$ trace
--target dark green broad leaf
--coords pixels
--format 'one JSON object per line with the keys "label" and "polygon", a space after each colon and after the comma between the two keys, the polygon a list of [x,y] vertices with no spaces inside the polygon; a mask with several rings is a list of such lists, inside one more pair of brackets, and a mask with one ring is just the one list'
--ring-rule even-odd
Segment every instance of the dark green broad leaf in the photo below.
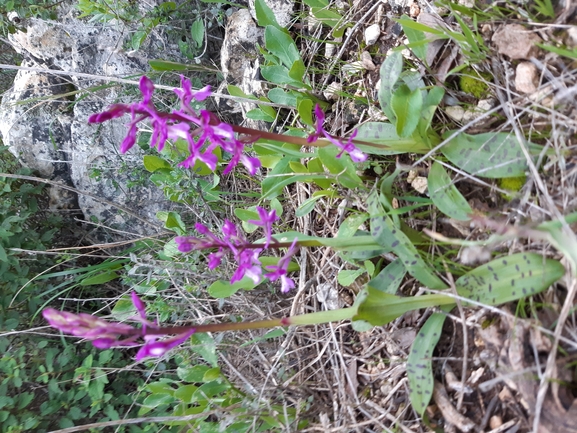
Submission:
{"label": "dark green broad leaf", "polygon": [[[455,165],[468,173],[488,178],[502,178],[522,176],[528,168],[527,161],[521,146],[515,135],[507,133],[488,133],[473,135],[461,133],[449,141],[440,151]],[[536,157],[543,149],[542,147],[528,142],[527,146],[530,154]],[[449,138],[455,131],[447,131],[443,136]]]}
{"label": "dark green broad leaf", "polygon": [[257,20],[258,25],[262,27],[272,26],[282,31],[282,29],[278,23],[276,17],[274,13],[264,0],[255,0],[254,4]]}
{"label": "dark green broad leaf", "polygon": [[433,202],[443,213],[452,218],[457,220],[466,221],[470,220],[473,212],[467,201],[458,190],[448,174],[440,163],[434,162],[430,170],[428,178],[428,188],[430,196]]}
{"label": "dark green broad leaf", "polygon": [[459,295],[485,305],[497,305],[512,301],[541,292],[563,276],[565,272],[564,266],[558,261],[550,259],[544,259],[541,254],[531,253],[518,253],[512,255],[496,259],[484,265],[480,266],[460,277],[455,283]]}
{"label": "dark green broad leaf", "polygon": [[390,105],[394,87],[401,75],[403,64],[403,58],[400,51],[392,51],[381,65],[380,72],[381,84],[378,96],[381,107],[384,113],[392,123],[396,120],[395,115]]}
{"label": "dark green broad leaf", "polygon": [[434,386],[434,380],[432,366],[432,359],[433,351],[437,344],[441,335],[443,324],[447,315],[440,313],[434,313],[427,320],[419,332],[412,346],[407,361],[407,376],[409,381],[410,393],[409,395],[411,404],[420,416],[422,416],[431,399]]}
{"label": "dark green broad leaf", "polygon": [[282,85],[285,84],[300,88],[305,86],[302,81],[298,81],[290,77],[288,68],[282,65],[274,65],[270,66],[261,66],[261,72],[262,76],[269,82]]}
{"label": "dark green broad leaf", "polygon": [[288,106],[297,107],[297,100],[301,94],[293,90],[286,91],[278,87],[275,87],[268,92],[268,97],[272,102]]}
{"label": "dark green broad leaf", "polygon": [[432,289],[440,290],[447,288],[446,284],[442,281],[422,258],[418,251],[406,234],[398,227],[394,223],[392,219],[386,214],[379,200],[378,192],[374,191],[369,195],[368,202],[368,207],[371,218],[371,234],[377,243],[383,247],[388,248],[401,259],[406,270],[422,284]]}
{"label": "dark green broad leaf", "polygon": [[[440,86],[434,86],[427,92],[420,115],[420,118],[418,128],[419,134],[422,138],[426,138],[429,130],[430,130],[433,117],[438,107],[444,96],[445,92],[444,88]],[[429,145],[430,148],[434,147]],[[435,145],[439,143],[434,143]]]}
{"label": "dark green broad leaf", "polygon": [[268,25],[265,30],[265,47],[274,55],[279,58],[283,65],[289,69],[293,68],[293,64],[301,59],[299,51],[295,43],[289,35],[273,25]]}
{"label": "dark green broad leaf", "polygon": [[339,158],[336,157],[340,153],[340,149],[332,145],[324,147],[318,149],[318,155],[323,164],[328,170],[331,173],[336,176],[336,178],[339,183],[347,188],[353,189],[363,185],[362,179],[356,174],[356,167],[348,155],[344,154]]}
{"label": "dark green broad leaf", "polygon": [[418,88],[411,90],[408,85],[402,84],[392,93],[390,106],[396,117],[396,132],[400,137],[405,138],[412,136],[418,125],[423,104],[423,97],[422,90]]}

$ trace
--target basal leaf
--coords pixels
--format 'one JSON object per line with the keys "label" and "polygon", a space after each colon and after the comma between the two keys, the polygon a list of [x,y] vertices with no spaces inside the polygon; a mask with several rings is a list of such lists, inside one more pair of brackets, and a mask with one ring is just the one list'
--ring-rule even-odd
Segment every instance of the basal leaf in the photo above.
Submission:
{"label": "basal leaf", "polygon": [[428,178],[428,188],[430,196],[434,204],[444,213],[448,216],[456,220],[467,221],[471,219],[472,210],[466,199],[464,198],[452,182],[450,177],[440,163],[434,162],[430,170]]}
{"label": "basal leaf", "polygon": [[357,139],[383,145],[389,147],[386,149],[382,149],[375,147],[358,144],[357,147],[364,152],[377,155],[391,155],[403,153],[426,153],[431,149],[424,142],[414,137],[402,138],[397,134],[395,125],[384,122],[368,122],[361,125],[357,130]]}
{"label": "basal leaf", "polygon": [[396,117],[396,131],[399,136],[403,138],[406,138],[411,136],[417,127],[419,120],[423,103],[422,89],[417,89],[411,90],[408,85],[403,84],[394,91],[391,98],[391,107]]}
{"label": "basal leaf", "polygon": [[394,320],[409,311],[441,305],[454,305],[455,300],[450,297],[440,294],[433,294],[409,297],[402,297],[383,292],[373,287],[369,286],[365,289],[368,295],[360,304],[353,320],[364,320],[375,326],[382,326]]}
{"label": "basal leaf", "polygon": [[401,259],[406,270],[421,283],[426,286],[433,289],[440,290],[446,288],[446,284],[442,281],[422,258],[418,251],[406,234],[401,231],[400,227],[395,226],[393,220],[386,214],[379,201],[379,196],[375,190],[369,195],[368,202],[368,207],[371,218],[371,234],[377,243],[383,247],[388,248]]}
{"label": "basal leaf", "polygon": [[[526,158],[515,135],[507,133],[488,133],[473,135],[461,133],[449,141],[441,150],[446,157],[456,166],[470,174],[490,178],[501,178],[523,176],[528,168]],[[538,155],[543,148],[529,142],[528,148],[531,155]],[[455,131],[447,131],[443,137],[449,137]]]}
{"label": "basal leaf", "polygon": [[565,269],[560,262],[550,259],[544,259],[542,255],[534,253],[519,253],[500,258],[478,267],[459,278],[455,283],[459,295],[487,305],[498,305],[538,293],[546,289],[565,274]]}
{"label": "basal leaf", "polygon": [[434,380],[432,368],[432,359],[433,351],[440,338],[446,315],[441,313],[434,313],[427,320],[419,332],[411,348],[407,361],[407,376],[409,381],[410,393],[409,395],[411,404],[420,416],[422,417],[431,399],[434,385]]}
{"label": "basal leaf", "polygon": [[378,96],[381,107],[384,113],[392,123],[395,121],[395,116],[390,106],[393,89],[401,75],[403,64],[403,58],[400,51],[394,51],[390,53],[382,64],[380,70],[381,83]]}
{"label": "basal leaf", "polygon": [[378,275],[377,275],[369,281],[368,285],[382,292],[394,295],[397,291],[406,274],[406,270],[401,260],[400,259],[396,259],[380,271]]}

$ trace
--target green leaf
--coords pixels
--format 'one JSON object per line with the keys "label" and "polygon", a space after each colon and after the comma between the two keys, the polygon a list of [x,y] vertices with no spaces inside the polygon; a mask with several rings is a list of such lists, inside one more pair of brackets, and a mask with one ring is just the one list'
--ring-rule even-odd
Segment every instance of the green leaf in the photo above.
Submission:
{"label": "green leaf", "polygon": [[325,6],[326,7],[312,7],[311,12],[314,17],[324,25],[329,26],[333,28],[339,24],[343,19],[342,15],[337,12],[333,10],[329,9]]}
{"label": "green leaf", "polygon": [[546,289],[565,274],[565,269],[561,263],[555,260],[543,258],[541,254],[531,253],[519,253],[500,258],[478,267],[460,277],[455,283],[459,295],[483,304],[492,305],[497,305],[516,300],[538,293]]}
{"label": "green leaf", "polygon": [[207,371],[211,370],[211,367],[204,365],[193,365],[195,366],[177,367],[177,375],[179,379],[185,382],[192,383],[202,383],[205,375]]}
{"label": "green leaf", "polygon": [[396,131],[399,136],[403,138],[406,138],[411,136],[417,127],[420,117],[423,100],[421,89],[417,89],[411,90],[408,85],[403,84],[393,92],[391,99],[391,107],[396,117]]}
{"label": "green leaf", "polygon": [[473,211],[465,198],[461,194],[452,182],[450,177],[439,162],[434,162],[430,170],[428,178],[428,188],[430,196],[434,204],[444,213],[448,216],[454,219],[464,221],[470,220]]}
{"label": "green leaf", "polygon": [[313,105],[313,101],[307,98],[303,98],[298,102],[298,106],[297,110],[299,115],[302,122],[310,126],[314,126],[314,122],[312,116]]}
{"label": "green leaf", "polygon": [[[299,51],[291,37],[289,35],[273,25],[267,25],[265,31],[265,47],[274,55],[279,58],[282,63],[289,69],[292,68],[294,63],[300,60],[302,62]],[[299,82],[297,79],[293,81]]]}
{"label": "green leaf", "polygon": [[[445,92],[444,88],[440,86],[435,86],[428,91],[421,110],[418,128],[420,136],[423,138],[427,137],[427,132],[431,127],[433,117],[438,107],[444,96]],[[435,147],[434,146],[439,143],[435,143],[432,147],[429,143],[429,148]]]}
{"label": "green leaf", "polygon": [[218,357],[216,354],[216,344],[213,338],[207,333],[199,333],[197,334],[193,334],[191,338],[191,350],[198,354],[208,363],[213,367],[218,367]]}
{"label": "green leaf", "polygon": [[271,66],[261,66],[261,72],[262,76],[268,81],[272,83],[279,84],[284,84],[291,85],[295,87],[302,87],[305,85],[301,82],[293,79],[289,76],[289,71],[287,67],[280,65],[275,65]]}
{"label": "green leaf", "polygon": [[[424,32],[420,30],[417,30],[409,26],[403,26],[403,30],[408,39],[410,43],[409,46],[418,59],[424,62],[426,61],[426,58],[428,43],[426,43],[427,38]],[[404,16],[402,17],[408,20],[408,17]],[[425,42],[424,44],[421,42]]]}
{"label": "green leaf", "polygon": [[434,380],[432,368],[432,359],[433,351],[439,340],[446,315],[441,313],[434,313],[427,320],[419,332],[411,348],[407,361],[407,375],[409,382],[410,391],[409,395],[411,404],[418,414],[422,417],[431,399],[434,386]]}
{"label": "green leaf", "polygon": [[293,79],[300,82],[303,82],[303,78],[306,71],[306,68],[303,61],[299,58],[294,62],[290,68],[289,72],[289,76]]}
{"label": "green leaf", "polygon": [[261,120],[267,122],[273,122],[275,117],[271,117],[268,113],[265,113],[262,109],[258,108],[250,110],[246,114],[246,118],[254,120]]}
{"label": "green leaf", "polygon": [[375,326],[382,326],[394,320],[409,311],[441,305],[454,305],[454,301],[451,297],[439,294],[434,294],[409,297],[402,297],[383,292],[368,285],[365,291],[368,295],[360,304],[356,315],[352,320],[364,320]]}
{"label": "green leaf", "polygon": [[[528,168],[527,160],[515,135],[507,133],[488,133],[473,135],[461,133],[445,144],[440,151],[455,165],[468,173],[488,178],[502,178],[522,176]],[[531,155],[537,156],[543,149],[542,147],[528,142],[528,149]],[[454,131],[447,131],[442,137],[450,137]]]}
{"label": "green leaf", "polygon": [[161,405],[166,404],[173,403],[174,399],[171,395],[163,394],[151,394],[145,398],[142,404],[147,407],[155,408]]}
{"label": "green leaf", "polygon": [[0,246],[0,261],[4,262],[8,262],[8,256],[7,256],[5,248],[1,245]]}
{"label": "green leaf", "polygon": [[300,94],[297,92],[292,90],[288,91],[283,90],[283,88],[275,87],[269,91],[267,97],[273,102],[279,104],[295,107],[297,106],[297,101]]}
{"label": "green leaf", "polygon": [[400,51],[394,51],[390,53],[382,64],[380,70],[381,85],[378,93],[379,102],[384,113],[393,124],[396,120],[395,115],[390,106],[394,86],[395,86],[401,75],[403,64],[403,58]]}
{"label": "green leaf", "polygon": [[206,372],[203,377],[202,381],[205,382],[209,382],[214,381],[220,378],[222,375],[219,367],[215,367],[206,371]]}
{"label": "green leaf", "polygon": [[247,95],[240,87],[233,85],[229,84],[228,86],[227,84],[227,90],[229,94],[229,95],[248,99],[254,99],[256,100],[257,98],[251,95]]}
{"label": "green leaf", "polygon": [[285,335],[288,332],[284,329],[282,328],[278,328],[267,332],[261,337],[257,337],[251,340],[243,342],[239,347],[242,348],[253,344],[272,339]]}
{"label": "green leaf", "polygon": [[[324,168],[321,161],[318,157],[310,159],[307,164],[308,171],[313,174],[320,174],[324,173]],[[313,181],[321,188],[326,190],[330,187],[332,183],[330,179],[317,179]]]}
{"label": "green leaf", "polygon": [[343,270],[339,271],[337,275],[337,282],[343,286],[347,287],[353,284],[359,276],[366,272],[364,269],[358,269],[356,270]]}
{"label": "green leaf", "polygon": [[159,156],[153,155],[144,155],[144,167],[148,171],[152,173],[162,168],[166,168],[170,169],[171,165],[165,160]]}
{"label": "green leaf", "polygon": [[336,157],[341,151],[335,146],[327,146],[318,149],[318,154],[320,159],[329,172],[337,176],[336,178],[339,183],[345,187],[352,189],[360,187],[363,185],[363,180],[356,174],[356,167],[348,155],[344,154],[339,158]]}
{"label": "green leaf", "polygon": [[162,60],[149,60],[149,64],[152,69],[156,71],[185,71],[189,69],[193,69],[194,67],[190,65],[174,62]]}
{"label": "green leaf", "polygon": [[107,282],[111,281],[120,277],[116,272],[112,271],[107,271],[96,275],[85,278],[78,283],[82,286],[96,285],[103,284]]}
{"label": "green leaf", "polygon": [[416,248],[406,234],[401,231],[400,227],[395,226],[393,220],[385,214],[376,192],[375,190],[369,195],[368,202],[368,207],[371,218],[371,234],[378,244],[390,249],[403,261],[403,265],[409,273],[427,287],[438,290],[445,289],[447,286],[435,273],[423,259]]}
{"label": "green leaf", "polygon": [[380,271],[378,275],[372,278],[367,285],[384,293],[392,294],[395,295],[406,274],[406,270],[400,258],[398,258],[390,263]]}
{"label": "green leaf", "polygon": [[202,47],[204,39],[204,33],[205,33],[203,20],[202,19],[198,19],[192,24],[190,32],[191,32],[191,36],[195,43],[196,43],[197,47]]}
{"label": "green leaf", "polygon": [[391,155],[403,153],[416,153],[425,154],[431,149],[425,142],[415,137],[402,138],[397,134],[395,125],[385,122],[368,122],[361,125],[357,130],[357,134],[356,139],[386,146],[389,147],[385,149],[359,144],[356,146],[364,152],[377,155]]}
{"label": "green leaf", "polygon": [[258,25],[262,27],[272,26],[281,31],[283,31],[279,24],[274,13],[264,0],[255,0],[255,9],[257,20]]}
{"label": "green leaf", "polygon": [[210,285],[207,290],[210,296],[219,299],[226,298],[231,296],[239,290],[243,289],[246,290],[251,290],[259,284],[255,284],[250,278],[246,277],[239,281],[232,284],[228,281],[219,280]]}
{"label": "green leaf", "polygon": [[127,320],[131,317],[134,317],[137,313],[136,309],[131,299],[127,296],[123,296],[122,298],[117,301],[111,312],[114,319],[120,322]]}
{"label": "green leaf", "polygon": [[173,231],[181,236],[186,234],[186,227],[179,214],[175,212],[171,211],[168,212],[164,211],[159,211],[156,215],[157,218],[165,223],[164,226],[168,229]]}

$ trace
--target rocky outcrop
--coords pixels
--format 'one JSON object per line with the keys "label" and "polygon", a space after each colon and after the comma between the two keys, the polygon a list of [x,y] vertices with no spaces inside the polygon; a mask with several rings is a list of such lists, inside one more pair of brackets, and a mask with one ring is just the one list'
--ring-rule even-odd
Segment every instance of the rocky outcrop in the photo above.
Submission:
{"label": "rocky outcrop", "polygon": [[[142,74],[149,68],[145,56],[138,56],[121,50],[123,40],[122,32],[116,28],[90,25],[68,16],[62,23],[50,22],[32,19],[27,22],[27,30],[10,36],[11,45],[25,58],[22,65],[34,69],[18,71],[12,88],[3,95],[0,111],[0,129],[4,143],[23,165],[33,169],[41,176],[64,183],[87,193],[75,197],[55,186],[50,192],[51,204],[56,208],[72,208],[78,206],[86,218],[104,225],[138,233],[149,233],[152,227],[105,201],[118,204],[120,208],[129,208],[137,215],[158,225],[155,214],[167,204],[160,190],[142,179],[142,151],[136,146],[129,154],[119,155],[118,148],[126,133],[125,124],[120,120],[100,125],[89,125],[86,120],[92,113],[100,111],[113,102],[132,102],[125,95],[126,91],[97,79],[98,75],[119,77]],[[71,75],[54,75],[42,71],[46,69],[64,71]],[[94,79],[76,75],[76,73],[92,74]]]}

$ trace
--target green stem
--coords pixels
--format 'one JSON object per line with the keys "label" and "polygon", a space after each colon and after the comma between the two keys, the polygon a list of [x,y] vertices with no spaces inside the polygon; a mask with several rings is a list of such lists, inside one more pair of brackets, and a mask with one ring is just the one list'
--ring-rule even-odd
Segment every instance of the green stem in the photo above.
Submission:
{"label": "green stem", "polygon": [[220,323],[203,325],[166,327],[154,328],[149,327],[145,330],[147,335],[156,335],[179,334],[185,333],[194,329],[196,333],[235,331],[258,329],[266,329],[278,327],[297,326],[301,326],[319,324],[351,319],[357,314],[357,307],[318,312],[276,319],[248,322],[230,323]]}

